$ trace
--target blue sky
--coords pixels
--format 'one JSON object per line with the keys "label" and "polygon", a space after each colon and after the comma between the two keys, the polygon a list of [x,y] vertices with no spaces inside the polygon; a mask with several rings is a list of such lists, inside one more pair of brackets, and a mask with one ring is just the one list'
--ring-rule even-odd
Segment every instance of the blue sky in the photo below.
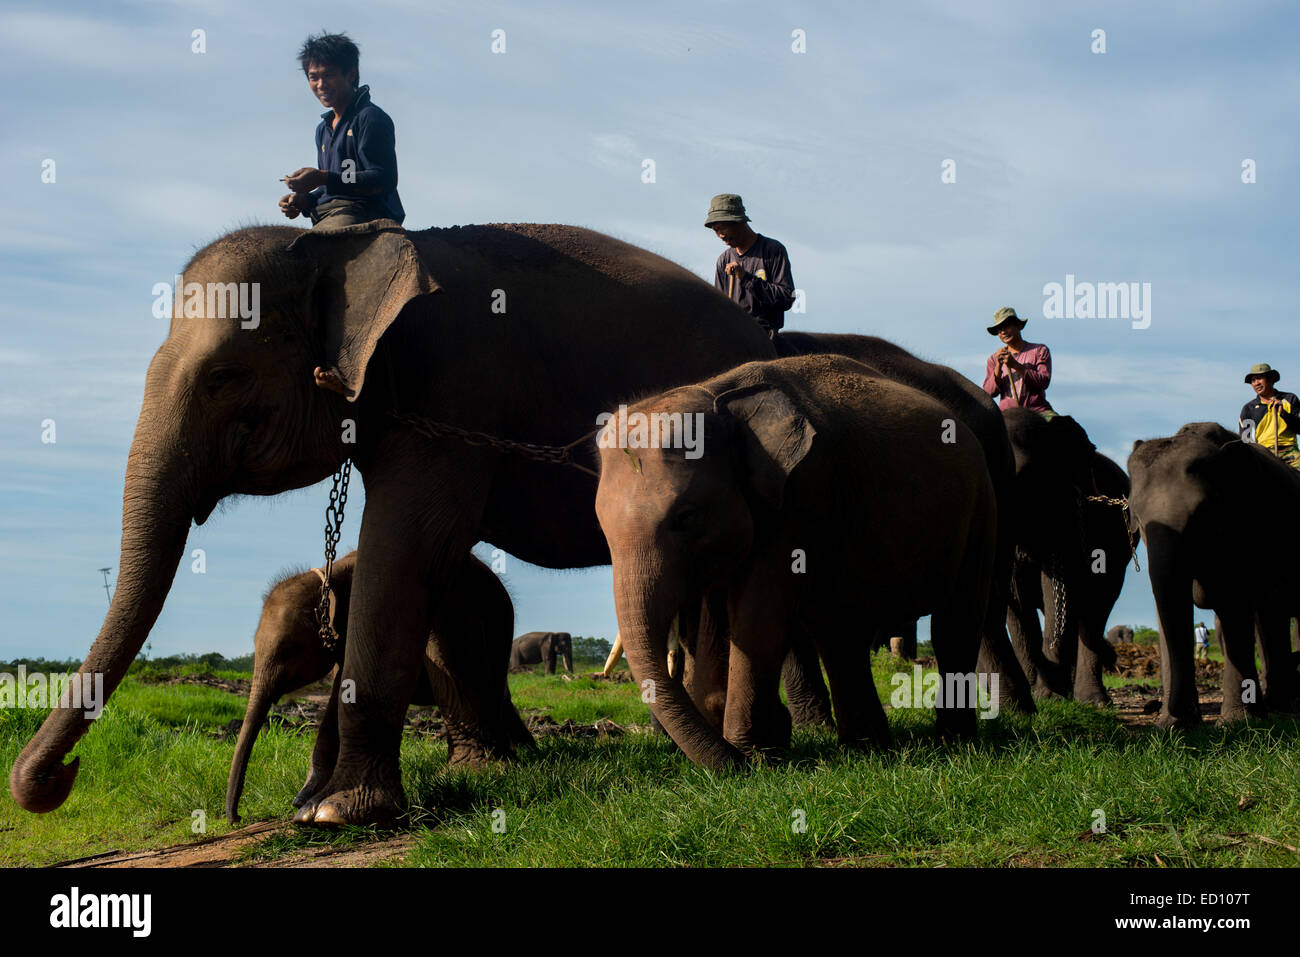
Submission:
{"label": "blue sky", "polygon": [[[307,32],[347,30],[362,47],[361,79],[396,123],[401,195],[409,228],[510,220],[586,225],[647,247],[709,278],[721,244],[700,223],[713,193],[741,192],[757,229],[784,242],[808,307],[788,328],[875,333],[979,379],[994,341],[982,330],[997,307],[1011,304],[1031,320],[1024,335],[1053,348],[1052,404],[1080,420],[1103,452],[1123,464],[1134,439],[1171,433],[1188,420],[1232,421],[1250,393],[1241,376],[1256,361],[1281,369],[1284,390],[1300,387],[1300,355],[1293,333],[1300,281],[1294,258],[1300,66],[1294,55],[1300,14],[1288,3],[764,3],[748,1],[649,4],[327,3],[282,8],[250,3],[0,4],[0,70],[7,92],[0,142],[5,170],[0,265],[0,656],[81,657],[100,628],[107,603],[98,567],[117,566],[123,472],[149,361],[167,330],[150,312],[152,284],[169,281],[196,248],[240,225],[279,221],[280,176],[310,162],[319,111],[293,56]],[[152,639],[152,653],[249,652],[263,587],[282,567],[320,563],[325,486],[268,499],[241,499],[192,532],[189,547],[206,550],[205,575],[183,566]],[[518,632],[541,629],[612,636],[615,624],[609,569],[553,573],[510,560],[505,578],[515,598]],[[1085,282],[1151,282],[1151,327],[1134,330],[1126,319],[1042,319],[1043,287],[1070,274]],[[1129,578],[1112,622],[1155,624],[1145,566]],[[342,544],[354,544],[362,508],[354,495]],[[492,30],[505,30],[506,54],[491,53]],[[206,31],[206,53],[191,52],[193,29]],[[956,183],[941,183],[943,160],[956,161]],[[793,30],[805,30],[807,53],[791,52]],[[55,420],[57,442],[41,443],[43,420]],[[1257,183],[1242,183],[1243,160],[1255,160]],[[1090,52],[1097,28],[1106,30],[1106,53]],[[656,182],[640,181],[645,158],[655,160]],[[56,182],[40,181],[44,160],[55,160]]]}

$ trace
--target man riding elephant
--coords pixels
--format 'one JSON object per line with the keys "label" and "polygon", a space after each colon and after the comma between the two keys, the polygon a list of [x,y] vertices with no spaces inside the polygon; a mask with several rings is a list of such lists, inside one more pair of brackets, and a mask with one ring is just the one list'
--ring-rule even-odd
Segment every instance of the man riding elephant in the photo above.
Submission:
{"label": "man riding elephant", "polygon": [[303,167],[282,179],[292,191],[280,199],[279,206],[289,220],[305,213],[315,226],[340,227],[386,218],[401,224],[406,217],[396,189],[398,180],[394,126],[388,114],[370,101],[369,86],[359,86],[359,49],[345,34],[310,36],[299,52],[299,61],[313,93],[327,108],[315,133],[317,167]]}

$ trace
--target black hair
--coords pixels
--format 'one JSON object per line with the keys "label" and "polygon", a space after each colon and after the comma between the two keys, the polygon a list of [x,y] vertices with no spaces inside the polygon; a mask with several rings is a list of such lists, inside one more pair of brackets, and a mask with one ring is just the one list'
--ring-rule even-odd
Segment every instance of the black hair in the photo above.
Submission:
{"label": "black hair", "polygon": [[329,34],[323,33],[315,36],[309,36],[298,53],[298,58],[304,73],[308,72],[309,65],[313,62],[324,65],[331,65],[339,69],[345,76],[353,70],[357,70],[357,79],[354,85],[354,90],[359,84],[359,47],[345,34]]}

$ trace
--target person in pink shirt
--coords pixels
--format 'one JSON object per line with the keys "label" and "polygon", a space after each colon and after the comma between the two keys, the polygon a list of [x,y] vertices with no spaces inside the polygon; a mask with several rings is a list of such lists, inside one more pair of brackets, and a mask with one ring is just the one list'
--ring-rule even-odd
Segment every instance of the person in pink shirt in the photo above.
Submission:
{"label": "person in pink shirt", "polygon": [[999,408],[1006,409],[1018,406],[1036,411],[1050,418],[1056,414],[1044,395],[1051,380],[1051,358],[1048,346],[1025,341],[1020,333],[1028,321],[1018,317],[1013,307],[1003,307],[995,313],[993,325],[986,327],[989,333],[998,337],[1003,345],[988,358],[983,388],[986,393],[999,400]]}

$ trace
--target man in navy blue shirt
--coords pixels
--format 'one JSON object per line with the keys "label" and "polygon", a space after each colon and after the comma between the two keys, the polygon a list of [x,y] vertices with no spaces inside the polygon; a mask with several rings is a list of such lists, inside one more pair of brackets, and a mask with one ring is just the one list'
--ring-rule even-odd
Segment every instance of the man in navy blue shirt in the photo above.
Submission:
{"label": "man in navy blue shirt", "polygon": [[315,133],[317,167],[303,167],[283,179],[292,192],[279,200],[280,208],[290,220],[306,213],[315,226],[340,227],[387,217],[401,224],[405,215],[396,189],[398,178],[393,120],[370,100],[368,86],[358,86],[359,48],[344,34],[309,37],[297,55],[313,93],[328,109]]}
{"label": "man in navy blue shirt", "polygon": [[752,315],[773,341],[784,323],[784,315],[795,303],[795,292],[787,251],[780,242],[756,233],[747,225],[750,221],[740,196],[735,194],[719,194],[712,199],[705,223],[728,247],[718,258],[715,273],[715,286]]}

